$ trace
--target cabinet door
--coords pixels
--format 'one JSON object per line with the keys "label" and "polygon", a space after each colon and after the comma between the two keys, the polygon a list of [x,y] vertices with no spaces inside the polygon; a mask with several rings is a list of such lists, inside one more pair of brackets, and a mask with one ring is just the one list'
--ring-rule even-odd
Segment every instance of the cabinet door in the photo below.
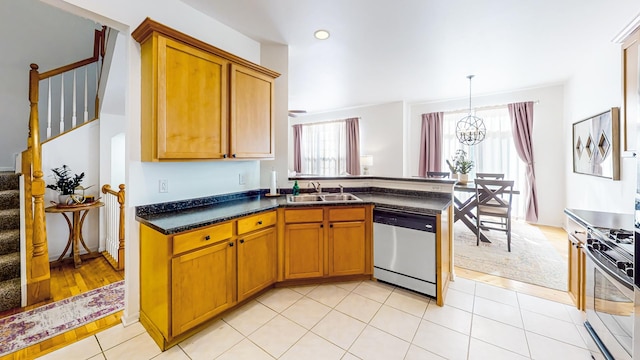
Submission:
{"label": "cabinet door", "polygon": [[582,264],[581,259],[581,255],[580,242],[570,234],[568,237],[568,292],[574,303],[578,309],[582,309],[581,292],[581,279],[582,275],[581,268]]}
{"label": "cabinet door", "polygon": [[276,231],[275,227],[272,227],[238,237],[237,257],[238,301],[242,300],[276,282],[277,258],[277,246]]}
{"label": "cabinet door", "polygon": [[228,119],[227,110],[228,62],[214,55],[163,37],[158,37],[157,58],[158,67],[157,76],[157,103],[155,104],[157,121],[157,159],[213,159],[223,157],[228,151],[227,139],[228,135],[227,127]]}
{"label": "cabinet door", "polygon": [[329,276],[361,274],[365,274],[365,225],[364,221],[355,221],[353,222],[338,222],[330,224],[329,235]]}
{"label": "cabinet door", "polygon": [[212,317],[230,307],[233,302],[233,295],[235,288],[235,254],[233,242],[224,241],[199,250],[172,258],[172,336],[174,337]]}
{"label": "cabinet door", "polygon": [[274,115],[274,79],[268,76],[243,66],[231,64],[230,117],[230,142],[231,148],[230,153],[233,158],[274,158],[274,125],[273,121]]}
{"label": "cabinet door", "polygon": [[323,228],[321,223],[312,223],[310,224],[289,224],[285,225],[284,243],[284,268],[285,272],[284,277],[288,279],[323,277],[323,262],[324,258],[323,253]]}

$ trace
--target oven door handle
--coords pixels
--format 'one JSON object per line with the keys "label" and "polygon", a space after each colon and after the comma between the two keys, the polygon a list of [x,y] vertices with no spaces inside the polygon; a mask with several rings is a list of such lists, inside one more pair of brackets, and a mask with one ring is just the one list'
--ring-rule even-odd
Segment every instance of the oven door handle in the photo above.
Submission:
{"label": "oven door handle", "polygon": [[[613,284],[630,299],[634,299],[633,286],[633,282],[628,280],[612,271],[611,269],[594,256],[592,252],[595,251],[591,245],[587,244],[583,249],[587,257],[593,262],[596,269],[600,270],[601,273]],[[619,284],[624,285],[624,289],[617,285]]]}

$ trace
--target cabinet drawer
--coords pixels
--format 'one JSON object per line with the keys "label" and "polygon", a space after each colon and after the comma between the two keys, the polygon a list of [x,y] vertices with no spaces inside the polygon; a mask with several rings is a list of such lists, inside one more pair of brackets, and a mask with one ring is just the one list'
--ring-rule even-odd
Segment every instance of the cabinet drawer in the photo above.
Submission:
{"label": "cabinet drawer", "polygon": [[319,208],[314,209],[305,209],[285,210],[285,223],[300,223],[319,222],[323,222],[323,209]]}
{"label": "cabinet drawer", "polygon": [[329,222],[338,221],[344,221],[365,220],[365,208],[361,207],[356,208],[333,208],[329,209]]}
{"label": "cabinet drawer", "polygon": [[573,220],[569,217],[567,223],[567,230],[568,234],[573,236],[582,243],[586,243],[587,233],[586,229]]}
{"label": "cabinet drawer", "polygon": [[232,222],[228,222],[218,225],[210,226],[202,229],[182,234],[175,235],[173,238],[173,255],[177,254],[204,246],[212,244],[219,241],[227,239],[232,237]]}
{"label": "cabinet drawer", "polygon": [[271,226],[276,223],[276,211],[267,212],[242,218],[237,221],[237,231],[238,235],[244,234],[249,232]]}

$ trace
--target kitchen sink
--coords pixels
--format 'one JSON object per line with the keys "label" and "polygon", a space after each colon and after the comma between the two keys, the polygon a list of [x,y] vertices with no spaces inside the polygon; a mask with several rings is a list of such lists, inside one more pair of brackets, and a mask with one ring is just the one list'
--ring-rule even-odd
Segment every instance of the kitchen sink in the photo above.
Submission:
{"label": "kitchen sink", "polygon": [[341,194],[304,194],[295,196],[291,194],[287,195],[287,203],[298,204],[323,203],[331,203],[354,202],[362,202],[362,200],[356,196],[352,194],[348,193],[343,193]]}
{"label": "kitchen sink", "polygon": [[287,202],[301,203],[302,202],[314,202],[323,201],[321,195],[309,194],[306,194],[302,195],[295,195],[297,196],[289,195],[287,197]]}
{"label": "kitchen sink", "polygon": [[324,200],[327,201],[362,201],[354,195],[349,193],[344,193],[342,194],[334,194],[324,195]]}

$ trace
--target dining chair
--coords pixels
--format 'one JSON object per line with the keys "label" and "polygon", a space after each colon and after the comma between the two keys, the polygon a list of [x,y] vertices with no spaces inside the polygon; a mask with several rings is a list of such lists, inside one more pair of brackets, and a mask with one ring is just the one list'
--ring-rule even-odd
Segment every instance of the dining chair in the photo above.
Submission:
{"label": "dining chair", "polygon": [[448,172],[443,172],[427,171],[427,177],[430,178],[448,178],[450,177],[450,173]]}
{"label": "dining chair", "polygon": [[483,179],[491,179],[500,180],[504,179],[504,174],[502,173],[476,173],[476,178]]}
{"label": "dining chair", "polygon": [[514,181],[510,180],[476,179],[475,181],[477,205],[476,210],[477,240],[477,245],[479,245],[480,239],[481,230],[496,230],[506,232],[508,252],[511,252],[511,215],[512,193]]}

